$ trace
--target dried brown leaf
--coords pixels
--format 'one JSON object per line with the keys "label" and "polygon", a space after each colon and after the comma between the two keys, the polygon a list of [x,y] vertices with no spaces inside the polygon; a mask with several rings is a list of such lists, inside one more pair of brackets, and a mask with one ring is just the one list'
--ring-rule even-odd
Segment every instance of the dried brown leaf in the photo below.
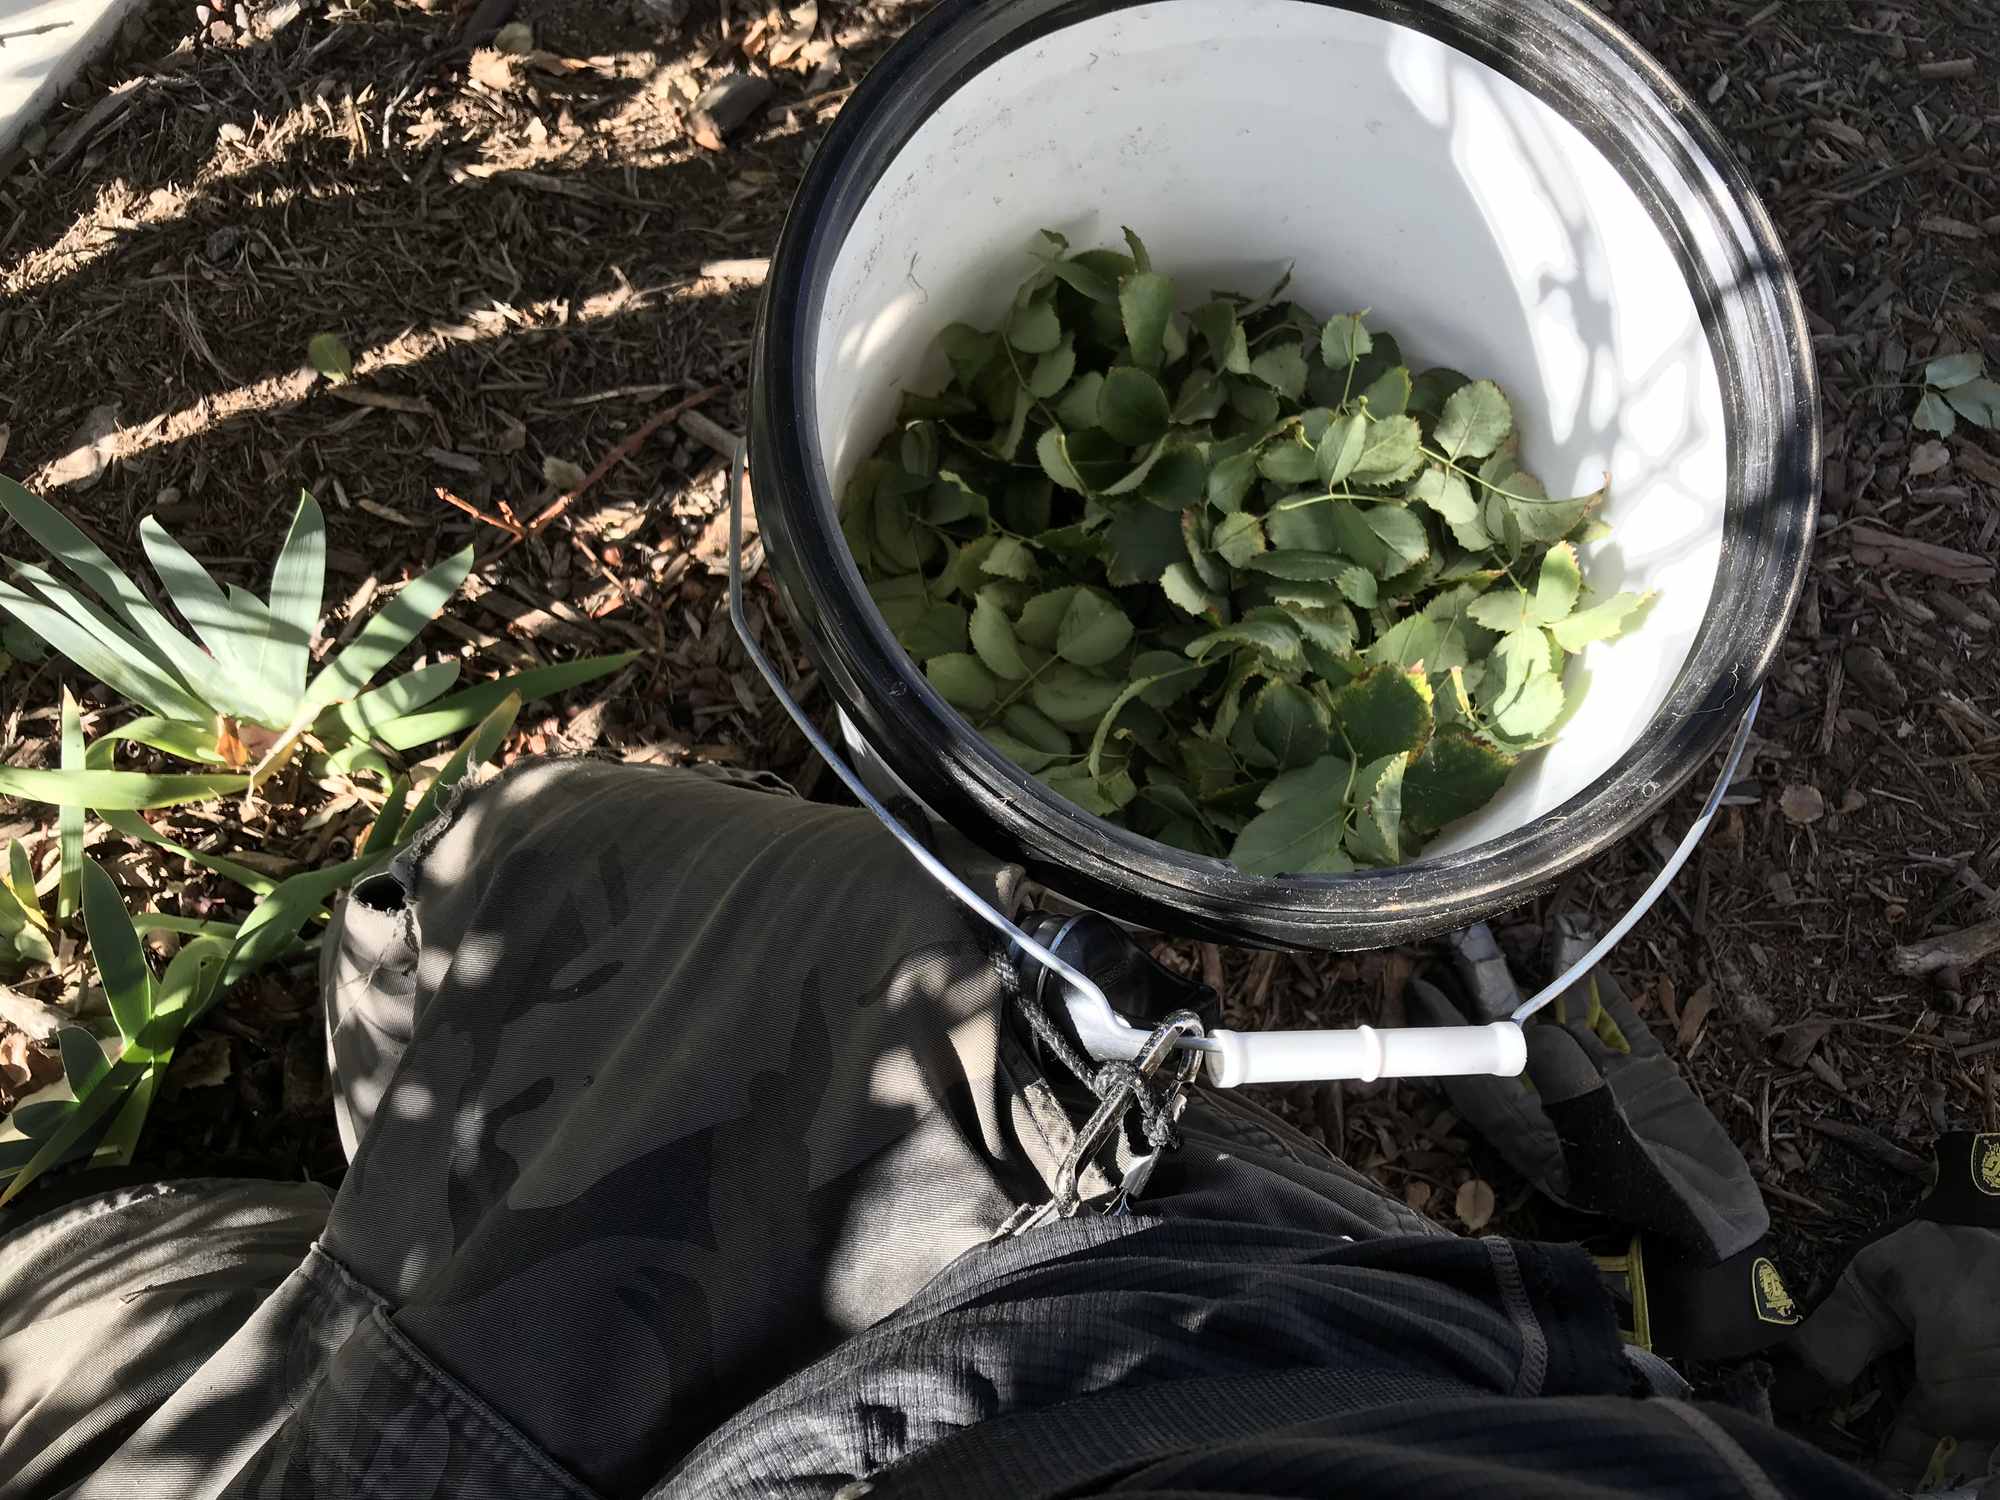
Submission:
{"label": "dried brown leaf", "polygon": [[1811,824],[1823,817],[1826,810],[1824,797],[1816,787],[1795,784],[1785,788],[1780,799],[1781,810],[1788,819],[1799,824]]}
{"label": "dried brown leaf", "polygon": [[1497,1207],[1495,1190],[1482,1179],[1474,1177],[1464,1182],[1457,1191],[1454,1202],[1454,1213],[1469,1232],[1477,1232],[1484,1228],[1492,1219]]}

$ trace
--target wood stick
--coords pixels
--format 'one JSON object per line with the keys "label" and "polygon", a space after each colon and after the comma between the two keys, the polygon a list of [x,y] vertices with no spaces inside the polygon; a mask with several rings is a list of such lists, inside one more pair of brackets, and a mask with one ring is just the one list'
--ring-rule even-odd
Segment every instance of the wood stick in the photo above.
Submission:
{"label": "wood stick", "polygon": [[1967,968],[2000,950],[2000,917],[1949,934],[1896,948],[1891,955],[1891,967],[1900,974],[1913,976],[1930,974],[1946,968]]}

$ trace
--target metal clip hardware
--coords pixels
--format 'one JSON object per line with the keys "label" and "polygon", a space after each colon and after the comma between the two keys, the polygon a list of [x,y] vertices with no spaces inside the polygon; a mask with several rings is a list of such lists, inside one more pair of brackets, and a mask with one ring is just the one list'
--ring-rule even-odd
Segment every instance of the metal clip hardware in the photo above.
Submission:
{"label": "metal clip hardware", "polygon": [[[1058,1169],[1052,1205],[1065,1218],[1081,1209],[1080,1179],[1084,1170],[1114,1137],[1128,1110],[1136,1105],[1146,1118],[1153,1150],[1137,1160],[1125,1174],[1107,1213],[1128,1213],[1127,1203],[1143,1188],[1186,1105],[1185,1089],[1201,1065],[1200,1053],[1178,1050],[1181,1039],[1202,1037],[1203,1025],[1191,1011],[1170,1014],[1145,1040],[1131,1063],[1108,1063],[1097,1075],[1101,1103],[1081,1128]],[[1153,1080],[1170,1058],[1176,1059],[1162,1089],[1154,1091]]]}

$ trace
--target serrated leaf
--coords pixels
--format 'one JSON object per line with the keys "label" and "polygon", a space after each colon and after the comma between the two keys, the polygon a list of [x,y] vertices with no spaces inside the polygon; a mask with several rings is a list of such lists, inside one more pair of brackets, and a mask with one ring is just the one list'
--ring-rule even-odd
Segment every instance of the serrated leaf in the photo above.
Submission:
{"label": "serrated leaf", "polygon": [[1511,407],[1497,385],[1488,380],[1478,380],[1456,390],[1445,402],[1434,431],[1433,440],[1451,459],[1484,457],[1493,453],[1513,428]]}
{"label": "serrated leaf", "polygon": [[1400,837],[1403,816],[1402,803],[1404,781],[1410,756],[1395,752],[1360,767],[1356,776],[1356,794],[1361,803],[1346,843],[1351,852],[1373,864],[1392,865],[1402,860]]}
{"label": "serrated leaf", "polygon": [[1300,654],[1301,636],[1297,625],[1279,611],[1253,611],[1242,620],[1198,637],[1184,648],[1188,656],[1202,661],[1221,647],[1250,646],[1278,665],[1295,663]]}
{"label": "serrated leaf", "polygon": [[1261,447],[1257,453],[1257,470],[1266,478],[1280,485],[1289,486],[1303,483],[1315,477],[1317,470],[1316,450],[1304,440],[1295,427]]}
{"label": "serrated leaf", "polygon": [[986,553],[980,565],[981,572],[990,576],[1025,582],[1033,579],[1036,569],[1033,554],[1025,544],[1016,538],[1002,536]]}
{"label": "serrated leaf", "polygon": [[1211,592],[1225,592],[1231,584],[1229,568],[1212,550],[1212,534],[1206,515],[1200,510],[1192,508],[1182,513],[1181,520],[1183,539],[1195,577]]}
{"label": "serrated leaf", "polygon": [[1093,780],[1103,776],[1102,757],[1117,721],[1126,708],[1142,698],[1143,694],[1169,678],[1197,676],[1202,669],[1174,660],[1171,667],[1163,673],[1136,678],[1125,686],[1102,715],[1095,729],[1086,757],[1086,767]]}
{"label": "serrated leaf", "polygon": [[1027,703],[1015,703],[1005,710],[1001,721],[1007,732],[1041,752],[1056,756],[1068,755],[1073,749],[1069,733]]}
{"label": "serrated leaf", "polygon": [[1160,581],[1167,598],[1177,609],[1190,616],[1212,620],[1219,619],[1227,601],[1225,597],[1213,591],[1203,582],[1190,562],[1176,562],[1165,568]]}
{"label": "serrated leaf", "polygon": [[1306,797],[1342,806],[1354,773],[1351,764],[1341,755],[1329,753],[1308,765],[1283,772],[1272,778],[1257,794],[1256,806],[1267,811],[1295,798]]}
{"label": "serrated leaf", "polygon": [[1455,392],[1471,382],[1468,376],[1450,367],[1434,367],[1424,371],[1414,378],[1406,410],[1411,414],[1434,417],[1441,414],[1445,403]]}
{"label": "serrated leaf", "polygon": [[1411,762],[1403,781],[1402,798],[1404,824],[1414,836],[1425,839],[1454,822],[1483,808],[1502,789],[1518,758],[1480,739],[1466,724],[1441,725],[1423,752]]}
{"label": "serrated leaf", "polygon": [[1046,768],[1058,758],[1058,754],[1046,751],[1024,741],[1004,730],[988,727],[980,731],[983,738],[1011,761],[1029,773],[1038,772]]}
{"label": "serrated leaf", "polygon": [[1438,661],[1447,627],[1419,613],[1407,616],[1379,635],[1366,654],[1370,661],[1406,669],[1422,664],[1429,672],[1446,671],[1451,664]]}
{"label": "serrated leaf", "polygon": [[1291,681],[1279,680],[1264,684],[1251,704],[1251,727],[1259,743],[1272,755],[1280,767],[1288,770],[1307,766],[1326,753],[1330,738],[1330,726],[1318,699]]}
{"label": "serrated leaf", "polygon": [[1414,418],[1399,416],[1370,424],[1362,450],[1348,476],[1352,481],[1368,484],[1392,483],[1408,477],[1421,461],[1419,428]]}
{"label": "serrated leaf", "polygon": [[1410,498],[1427,506],[1446,522],[1459,545],[1471,551],[1485,551],[1493,545],[1493,539],[1481,523],[1479,505],[1466,478],[1460,472],[1438,465],[1432,465],[1419,474],[1410,491]]}
{"label": "serrated leaf", "polygon": [[1363,324],[1363,313],[1336,316],[1329,320],[1323,327],[1321,350],[1323,363],[1331,370],[1344,371],[1372,350],[1373,340]]}
{"label": "serrated leaf", "polygon": [[1976,352],[1956,352],[1934,358],[1925,365],[1924,380],[1927,385],[1948,391],[1981,377],[1984,372],[1983,356]]}
{"label": "serrated leaf", "polygon": [[1575,548],[1566,541],[1554,546],[1545,554],[1528,610],[1529,622],[1547,627],[1567,618],[1575,607],[1582,585],[1580,566]]}
{"label": "serrated leaf", "polygon": [[1138,463],[1121,478],[1103,488],[1099,493],[1101,498],[1117,498],[1140,490],[1166,452],[1166,439],[1162,436],[1141,458]]}
{"label": "serrated leaf", "polygon": [[930,659],[925,665],[925,673],[932,685],[947,702],[964,711],[977,712],[991,707],[999,697],[999,686],[994,676],[975,656],[965,653],[947,653]]}
{"label": "serrated leaf", "polygon": [[1257,455],[1254,450],[1226,455],[1212,464],[1207,479],[1207,496],[1209,504],[1226,513],[1240,510],[1257,478]]}
{"label": "serrated leaf", "polygon": [[1336,692],[1331,703],[1332,722],[1342,740],[1360,762],[1371,762],[1392,753],[1420,753],[1433,725],[1431,689],[1422,674],[1379,664]]}
{"label": "serrated leaf", "polygon": [[1031,597],[1022,607],[1017,622],[1017,633],[1020,639],[1043,650],[1053,650],[1064,618],[1077,589],[1070,587],[1048,591]]}
{"label": "serrated leaf", "polygon": [[1259,518],[1247,512],[1239,512],[1224,517],[1215,527],[1211,540],[1214,551],[1231,566],[1243,567],[1250,559],[1267,550],[1267,544]]}
{"label": "serrated leaf", "polygon": [[1412,392],[1412,383],[1409,369],[1399,365],[1390,368],[1374,380],[1360,393],[1360,397],[1367,405],[1370,415],[1378,419],[1400,416],[1406,413]]}
{"label": "serrated leaf", "polygon": [[1027,377],[1025,384],[1029,394],[1039,399],[1050,400],[1058,396],[1071,382],[1077,362],[1074,336],[1066,334],[1057,348],[1039,357]]}
{"label": "serrated leaf", "polygon": [[1140,696],[1142,701],[1157,709],[1167,709],[1200,688],[1203,671],[1190,668],[1184,657],[1170,651],[1154,650],[1139,653],[1133,659],[1130,669],[1132,677],[1153,679]]}
{"label": "serrated leaf", "polygon": [[992,600],[982,597],[977,602],[969,622],[969,640],[978,658],[995,676],[1005,680],[1016,681],[1026,678],[1031,670],[1022,655],[1013,624],[1005,610]]}
{"label": "serrated leaf", "polygon": [[1341,801],[1296,795],[1253,818],[1236,837],[1228,854],[1231,862],[1248,873],[1269,876],[1296,874],[1334,874],[1352,871],[1356,866],[1343,847],[1347,813]]}
{"label": "serrated leaf", "polygon": [[1103,778],[1093,778],[1083,767],[1056,767],[1039,774],[1037,778],[1067,800],[1098,816],[1110,816],[1129,804],[1137,796],[1137,787],[1130,775],[1122,770]]}
{"label": "serrated leaf", "polygon": [[1105,376],[1094,371],[1079,375],[1057,403],[1055,409],[1056,418],[1067,432],[1088,428],[1096,422]]}
{"label": "serrated leaf", "polygon": [[969,388],[975,385],[987,368],[1000,358],[1003,346],[1002,336],[994,332],[983,331],[963,323],[955,323],[945,327],[938,336],[937,345],[951,367],[957,384]]}
{"label": "serrated leaf", "polygon": [[348,346],[337,334],[322,333],[314,336],[308,341],[307,354],[309,363],[316,372],[336,383],[342,383],[352,378],[354,371],[354,361]]}
{"label": "serrated leaf", "polygon": [[1941,393],[1933,390],[1926,390],[1920,399],[1913,421],[1913,426],[1919,430],[1932,432],[1942,437],[1950,437],[1955,431],[1957,414]]}
{"label": "serrated leaf", "polygon": [[1307,375],[1307,363],[1300,344],[1286,342],[1266,350],[1251,361],[1249,375],[1269,386],[1291,401],[1299,401],[1304,393]]}
{"label": "serrated leaf", "polygon": [[1316,453],[1316,469],[1319,478],[1330,487],[1339,485],[1350,477],[1360,459],[1369,434],[1369,422],[1361,412],[1354,412],[1331,423],[1319,442]]}
{"label": "serrated leaf", "polygon": [[1186,507],[1200,503],[1206,496],[1208,467],[1200,452],[1190,445],[1169,443],[1141,490],[1145,498],[1155,505],[1177,513]]}
{"label": "serrated leaf", "polygon": [[1174,310],[1175,289],[1171,280],[1157,273],[1141,270],[1126,278],[1120,290],[1119,302],[1123,327],[1134,365],[1147,370],[1158,370],[1164,358],[1166,331]]}
{"label": "serrated leaf", "polygon": [[1550,627],[1550,633],[1563,650],[1574,653],[1595,642],[1612,640],[1621,634],[1629,617],[1650,599],[1652,595],[1627,592],[1613,596],[1572,615]]}
{"label": "serrated leaf", "polygon": [[1504,709],[1498,711],[1491,717],[1494,728],[1513,740],[1530,740],[1548,728],[1563,711],[1564,691],[1561,678],[1552,672],[1545,672],[1530,678]]}
{"label": "serrated leaf", "polygon": [[1354,566],[1347,559],[1336,554],[1298,550],[1283,550],[1269,552],[1247,559],[1244,565],[1246,569],[1281,579],[1296,581],[1325,581],[1338,579],[1344,571]]}
{"label": "serrated leaf", "polygon": [[1118,605],[1103,595],[1087,588],[1076,591],[1059,627],[1056,648],[1057,654],[1066,661],[1082,667],[1095,667],[1108,662],[1125,650],[1132,638],[1133,626],[1130,619]]}
{"label": "serrated leaf", "polygon": [[1157,582],[1168,567],[1188,559],[1179,512],[1166,510],[1151,504],[1130,505],[1114,516],[1104,532],[1107,554],[1106,580],[1116,588]]}
{"label": "serrated leaf", "polygon": [[1167,396],[1157,379],[1146,371],[1132,366],[1118,366],[1107,372],[1100,392],[1096,424],[1115,440],[1130,448],[1156,443],[1167,431],[1171,416]]}
{"label": "serrated leaf", "polygon": [[1016,307],[1008,321],[1007,340],[1019,351],[1030,354],[1049,354],[1059,347],[1063,338],[1063,330],[1051,297],[1039,295]]}
{"label": "serrated leaf", "polygon": [[1037,456],[1043,470],[1052,482],[1064,489],[1083,494],[1087,488],[1069,456],[1067,436],[1061,428],[1050,428],[1037,440]]}
{"label": "serrated leaf", "polygon": [[1050,665],[1035,681],[1030,691],[1033,706],[1055,724],[1069,730],[1092,730],[1122,690],[1123,684],[1097,675],[1066,662],[1058,661]]}

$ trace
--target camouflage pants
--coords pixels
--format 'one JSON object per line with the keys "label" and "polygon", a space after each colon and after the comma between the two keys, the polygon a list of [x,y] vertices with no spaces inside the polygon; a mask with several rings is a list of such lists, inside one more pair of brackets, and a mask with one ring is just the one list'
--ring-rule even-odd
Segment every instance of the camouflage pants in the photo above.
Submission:
{"label": "camouflage pants", "polygon": [[[1023,1204],[1043,1201],[1081,1110],[1039,1071],[1006,1014],[1007,972],[986,929],[937,892],[865,814],[683,771],[571,762],[525,764],[468,796],[437,837],[352,894],[326,947],[325,989],[342,1132],[353,1162],[335,1200],[303,1184],[175,1184],[101,1196],[51,1212],[0,1243],[0,1495],[616,1495],[642,1493],[732,1412],[910,1299],[938,1270],[984,1245]],[[1438,1231],[1246,1101],[1205,1096],[1187,1116],[1187,1146],[1154,1176],[1145,1211],[1308,1224],[1355,1235]],[[963,868],[996,901],[1014,900],[1013,871],[976,857]]]}

